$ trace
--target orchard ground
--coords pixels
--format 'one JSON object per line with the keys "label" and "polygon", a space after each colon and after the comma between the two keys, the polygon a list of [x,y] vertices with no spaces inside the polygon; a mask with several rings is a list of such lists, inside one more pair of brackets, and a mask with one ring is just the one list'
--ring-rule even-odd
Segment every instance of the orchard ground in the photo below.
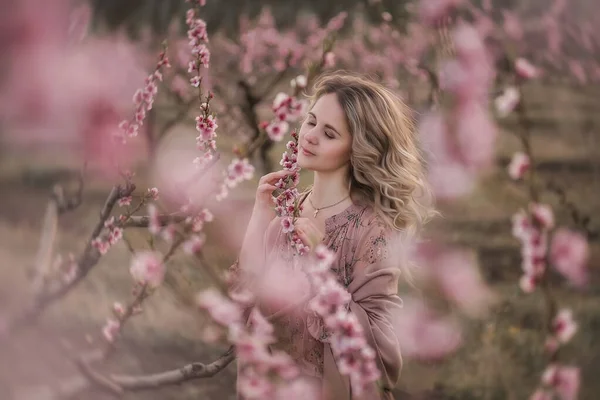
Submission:
{"label": "orchard ground", "polygon": [[[500,136],[497,167],[484,176],[476,190],[469,197],[456,202],[439,204],[444,217],[432,224],[429,231],[450,243],[463,245],[477,252],[482,273],[500,296],[500,301],[488,317],[466,324],[465,346],[446,363],[423,364],[407,360],[398,389],[411,393],[438,393],[432,398],[457,399],[525,399],[533,392],[546,365],[540,333],[545,316],[540,292],[525,296],[518,288],[517,280],[520,275],[519,244],[511,235],[510,216],[525,204],[526,194],[523,188],[509,181],[503,168],[514,151],[520,150],[515,121],[510,118],[501,122],[504,132]],[[114,302],[127,300],[131,287],[129,268],[130,253],[122,240],[111,249],[85,280],[65,298],[48,309],[36,326],[26,329],[7,344],[2,344],[0,371],[0,399],[12,399],[18,389],[55,383],[78,373],[71,358],[102,340],[100,332]],[[592,228],[600,229],[600,121],[593,111],[597,106],[597,90],[590,88],[567,89],[558,84],[541,88],[531,87],[527,99],[534,123],[533,150],[543,179],[552,181],[564,188],[570,201],[592,218]],[[210,278],[196,262],[179,254],[169,264],[166,282],[146,304],[144,313],[128,323],[107,366],[111,373],[144,374],[173,369],[193,361],[210,362],[226,349],[205,344],[200,340],[204,319],[194,304],[195,293],[210,285]],[[0,300],[3,312],[18,310],[28,292],[28,277],[35,258],[44,211],[53,185],[72,175],[78,166],[70,162],[68,156],[56,158],[57,152],[45,149],[34,154],[3,143],[0,164]],[[581,400],[598,399],[600,383],[595,377],[600,366],[600,295],[598,274],[599,244],[597,238],[592,243],[592,283],[585,295],[559,284],[559,304],[573,308],[580,329],[576,337],[565,349],[565,359],[582,368]],[[107,182],[86,181],[83,205],[60,218],[59,251],[78,253],[83,248],[110,188]],[[233,364],[215,377],[153,391],[127,394],[123,399],[235,399],[235,368]],[[206,224],[207,240],[205,259],[220,270],[228,267],[238,254],[234,245],[223,246],[224,240],[217,213],[215,222]],[[250,213],[259,172],[254,179],[235,189],[226,201],[230,207]],[[144,247],[148,234],[142,229],[128,229],[124,234],[138,248]],[[175,128],[169,140],[186,140],[194,144],[194,132],[192,126]],[[135,181],[140,191],[153,185],[141,168]],[[283,150],[283,141],[270,154],[276,166]],[[225,153],[232,145],[220,132],[218,144]],[[94,399],[111,398],[106,394],[83,395],[79,398]],[[541,200],[556,205],[556,196],[548,195]],[[557,214],[559,223],[569,223],[567,215]],[[308,184],[308,175],[304,174],[300,185]],[[236,224],[244,227],[247,221],[237,220]]]}

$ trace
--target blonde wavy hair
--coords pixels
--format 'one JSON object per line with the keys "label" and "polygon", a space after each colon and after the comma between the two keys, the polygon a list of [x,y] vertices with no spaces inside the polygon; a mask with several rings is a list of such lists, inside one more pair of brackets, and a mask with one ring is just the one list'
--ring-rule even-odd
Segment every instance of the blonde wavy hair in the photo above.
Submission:
{"label": "blonde wavy hair", "polygon": [[426,179],[426,167],[417,136],[411,110],[400,98],[387,88],[371,79],[344,71],[338,71],[320,76],[315,84],[311,99],[311,108],[320,97],[327,94],[335,94],[345,114],[352,138],[352,146],[349,172],[350,192],[353,199],[357,198],[371,206],[389,227],[409,235],[418,233],[426,222],[437,214],[433,206],[433,196]]}

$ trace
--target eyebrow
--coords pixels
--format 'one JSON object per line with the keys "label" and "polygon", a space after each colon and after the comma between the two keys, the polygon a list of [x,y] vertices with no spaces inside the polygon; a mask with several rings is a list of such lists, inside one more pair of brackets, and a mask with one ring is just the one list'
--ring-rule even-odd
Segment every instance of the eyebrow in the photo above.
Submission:
{"label": "eyebrow", "polygon": [[[330,129],[334,131],[337,135],[341,137],[341,135],[334,127],[329,124],[325,124],[325,127]],[[310,112],[308,114],[314,118],[317,119],[314,113]]]}

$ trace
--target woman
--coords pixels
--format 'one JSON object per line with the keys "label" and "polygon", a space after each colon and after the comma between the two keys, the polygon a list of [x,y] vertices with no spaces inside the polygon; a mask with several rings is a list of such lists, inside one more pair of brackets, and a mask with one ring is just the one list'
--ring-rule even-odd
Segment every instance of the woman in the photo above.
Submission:
{"label": "woman", "polygon": [[[395,317],[401,310],[401,301],[397,294],[401,266],[393,264],[391,241],[401,233],[414,235],[431,215],[429,191],[424,178],[424,167],[408,108],[386,87],[364,78],[340,72],[321,77],[315,85],[309,112],[300,129],[298,163],[300,168],[314,172],[314,184],[300,196],[302,211],[295,226],[304,243],[312,247],[321,242],[337,255],[331,269],[352,296],[349,309],[358,317],[370,346],[376,351],[376,362],[381,374],[380,383],[372,387],[364,398],[393,399],[391,391],[398,381],[402,363],[400,350],[393,326]],[[351,400],[352,394],[348,379],[339,373],[321,320],[308,314],[299,320],[297,314],[279,316],[273,322],[278,333],[276,346],[290,354],[305,375],[321,381],[330,398]],[[253,212],[239,258],[239,264],[268,265],[274,259],[291,261],[288,244],[280,223],[273,210],[272,195],[277,181],[288,172],[278,171],[264,176],[260,180]],[[250,254],[251,249],[265,249],[262,258]]]}

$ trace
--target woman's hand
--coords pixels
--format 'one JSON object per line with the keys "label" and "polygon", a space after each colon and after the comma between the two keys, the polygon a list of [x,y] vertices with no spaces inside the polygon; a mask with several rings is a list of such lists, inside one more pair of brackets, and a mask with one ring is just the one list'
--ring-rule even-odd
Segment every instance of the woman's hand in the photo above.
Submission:
{"label": "woman's hand", "polygon": [[307,218],[303,217],[298,217],[295,222],[295,226],[296,232],[301,239],[304,245],[308,246],[312,249],[322,242],[325,236],[322,228],[318,226],[315,222]]}
{"label": "woman's hand", "polygon": [[261,215],[274,214],[274,204],[272,200],[273,192],[278,189],[275,185],[281,178],[284,178],[293,173],[293,171],[287,170],[282,170],[274,172],[265,175],[260,178],[257,189],[255,199],[255,203],[253,212]]}

